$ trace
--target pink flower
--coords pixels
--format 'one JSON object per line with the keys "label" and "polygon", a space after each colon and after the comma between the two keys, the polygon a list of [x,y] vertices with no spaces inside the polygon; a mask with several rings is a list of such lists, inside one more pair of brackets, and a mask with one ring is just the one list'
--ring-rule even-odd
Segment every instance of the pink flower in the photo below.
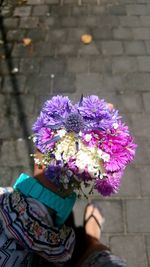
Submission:
{"label": "pink flower", "polygon": [[104,166],[105,166],[106,170],[111,172],[118,171],[125,168],[126,165],[133,160],[135,154],[135,150],[137,146],[137,145],[134,144],[133,139],[129,134],[128,129],[128,127],[124,125],[120,122],[118,127],[119,128],[110,133],[105,133],[103,136],[102,141],[99,146],[102,150],[106,152],[110,155],[110,159],[108,163],[107,161]]}
{"label": "pink flower", "polygon": [[96,133],[96,131],[85,131],[87,132],[83,132],[81,138],[84,144],[91,147],[92,146],[97,146],[99,138],[99,137]]}

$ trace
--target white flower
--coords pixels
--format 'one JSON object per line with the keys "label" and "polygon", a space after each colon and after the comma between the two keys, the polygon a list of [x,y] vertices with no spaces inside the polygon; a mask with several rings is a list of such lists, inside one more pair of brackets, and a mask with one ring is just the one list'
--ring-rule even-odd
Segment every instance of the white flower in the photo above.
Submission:
{"label": "white flower", "polygon": [[33,138],[33,143],[35,143],[37,141],[37,137],[35,135]]}
{"label": "white flower", "polygon": [[92,153],[96,153],[96,148],[94,147],[90,147],[89,149]]}
{"label": "white flower", "polygon": [[34,159],[35,164],[39,165],[41,163],[39,159],[35,158]]}
{"label": "white flower", "polygon": [[104,179],[102,178],[106,177],[106,173],[101,173],[100,175],[100,179]]}
{"label": "white flower", "polygon": [[56,144],[56,151],[60,152],[61,154],[62,150],[62,145],[60,144]]}
{"label": "white flower", "polygon": [[101,157],[104,161],[104,162],[108,162],[110,159],[110,155],[107,153],[103,153]]}
{"label": "white flower", "polygon": [[103,153],[104,152],[100,149],[98,149],[97,152],[101,159]]}
{"label": "white flower", "polygon": [[117,124],[119,123],[113,123],[113,128],[116,129],[117,129],[119,125]]}
{"label": "white flower", "polygon": [[60,129],[62,130],[58,130],[57,133],[62,139],[63,135],[64,137],[66,133],[66,130],[64,129]]}
{"label": "white flower", "polygon": [[55,155],[56,160],[61,160],[62,158],[60,153],[58,152],[56,152]]}
{"label": "white flower", "polygon": [[82,136],[82,132],[80,131],[78,135],[81,137]]}
{"label": "white flower", "polygon": [[72,155],[73,157],[76,153],[75,138],[74,134],[70,133],[69,134],[65,134],[65,136],[63,136],[61,140],[56,144],[56,152],[54,153],[58,153],[58,151],[60,155],[61,154],[63,153],[63,158],[66,162]]}
{"label": "white flower", "polygon": [[86,134],[85,136],[85,140],[88,142],[91,140],[92,136],[91,134]]}
{"label": "white flower", "polygon": [[82,173],[84,171],[85,167],[88,163],[88,156],[85,155],[85,151],[84,153],[81,149],[77,154],[76,161],[76,165],[79,169],[79,172]]}
{"label": "white flower", "polygon": [[81,159],[83,158],[78,158],[76,161],[76,165],[79,169],[79,173],[82,173],[84,171],[86,164],[87,163],[83,160]]}
{"label": "white flower", "polygon": [[46,159],[43,159],[42,162],[45,166],[46,165],[49,163]]}
{"label": "white flower", "polygon": [[91,176],[92,177],[98,176],[97,175],[97,168],[92,165],[89,165],[88,168],[88,172]]}

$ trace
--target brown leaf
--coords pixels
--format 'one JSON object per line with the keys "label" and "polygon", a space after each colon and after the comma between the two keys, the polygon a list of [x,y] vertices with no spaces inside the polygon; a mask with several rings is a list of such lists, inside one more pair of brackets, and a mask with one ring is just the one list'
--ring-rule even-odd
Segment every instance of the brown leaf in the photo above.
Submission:
{"label": "brown leaf", "polygon": [[28,46],[32,44],[32,39],[30,38],[25,38],[21,41],[23,41],[23,45],[26,46]]}
{"label": "brown leaf", "polygon": [[81,42],[85,44],[90,44],[91,43],[93,38],[92,37],[90,34],[83,34],[81,37]]}

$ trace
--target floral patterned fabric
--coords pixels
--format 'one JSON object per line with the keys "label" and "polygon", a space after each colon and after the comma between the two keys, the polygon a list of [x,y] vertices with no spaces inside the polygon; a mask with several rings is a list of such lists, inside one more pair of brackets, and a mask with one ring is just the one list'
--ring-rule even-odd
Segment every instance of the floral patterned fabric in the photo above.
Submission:
{"label": "floral patterned fabric", "polygon": [[66,261],[71,257],[73,250],[75,237],[74,233],[72,229],[64,226],[60,229],[53,226],[52,218],[45,206],[36,200],[30,198],[26,198],[24,195],[17,191],[15,191],[11,188],[0,188],[0,267],[10,267],[14,266],[17,267],[21,266],[24,267],[28,267],[32,266],[32,261],[36,253],[43,257],[50,262],[52,262],[59,266],[61,262],[62,263]]}

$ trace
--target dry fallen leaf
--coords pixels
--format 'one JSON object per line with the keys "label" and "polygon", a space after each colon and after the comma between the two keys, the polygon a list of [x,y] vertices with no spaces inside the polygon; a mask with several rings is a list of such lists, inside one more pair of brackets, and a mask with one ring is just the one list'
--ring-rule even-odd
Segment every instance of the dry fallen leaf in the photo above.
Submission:
{"label": "dry fallen leaf", "polygon": [[26,46],[27,46],[31,45],[32,41],[32,39],[30,38],[25,38],[21,41],[23,41],[23,45]]}
{"label": "dry fallen leaf", "polygon": [[18,0],[17,3],[18,5],[22,5],[27,3],[27,0]]}
{"label": "dry fallen leaf", "polygon": [[89,34],[83,34],[81,37],[81,41],[85,44],[90,44],[92,41],[92,36]]}

